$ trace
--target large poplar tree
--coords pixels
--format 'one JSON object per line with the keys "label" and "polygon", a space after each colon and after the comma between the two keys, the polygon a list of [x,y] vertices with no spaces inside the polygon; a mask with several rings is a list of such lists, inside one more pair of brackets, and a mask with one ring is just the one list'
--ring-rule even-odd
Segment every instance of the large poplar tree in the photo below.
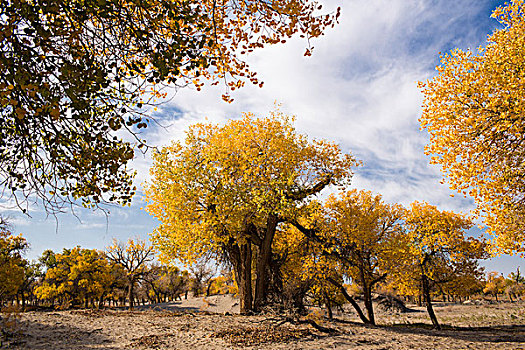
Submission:
{"label": "large poplar tree", "polygon": [[[229,121],[226,125],[199,124],[191,127],[184,142],[176,142],[165,148],[154,157],[154,164],[151,170],[152,180],[146,186],[147,211],[159,219],[161,223],[151,236],[163,259],[177,258],[188,264],[209,251],[225,257],[233,266],[239,289],[241,313],[259,310],[266,302],[272,253],[272,246],[279,224],[293,218],[311,198],[329,185],[346,185],[352,177],[352,167],[357,164],[351,155],[343,153],[336,144],[320,140],[309,141],[304,135],[297,134],[290,119],[277,112],[270,118],[257,118],[250,114],[245,114],[242,119]],[[252,291],[252,275],[255,279],[255,291]],[[252,274],[252,260],[256,271]]]}

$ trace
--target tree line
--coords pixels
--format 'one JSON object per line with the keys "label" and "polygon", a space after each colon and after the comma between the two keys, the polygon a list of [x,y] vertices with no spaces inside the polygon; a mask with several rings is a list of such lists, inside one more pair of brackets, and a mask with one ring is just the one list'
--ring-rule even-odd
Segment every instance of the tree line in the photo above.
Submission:
{"label": "tree line", "polygon": [[[345,211],[344,216],[354,224],[354,235],[341,235],[344,223],[338,233],[329,229],[330,242],[327,238],[324,245],[313,242],[298,229],[289,227],[281,232],[276,240],[271,261],[274,269],[269,286],[271,302],[265,305],[274,307],[273,312],[306,312],[306,305],[317,305],[327,309],[328,317],[332,317],[332,310],[350,302],[363,322],[375,325],[373,302],[389,306],[401,300],[431,306],[433,300],[460,302],[475,296],[490,296],[496,300],[503,295],[510,301],[522,299],[525,294],[525,279],[518,270],[505,277],[495,272],[485,275],[476,260],[478,246],[471,251],[481,241],[470,239],[451,239],[448,246],[442,246],[431,253],[422,249],[407,257],[407,245],[400,245],[398,239],[402,232],[398,222],[401,206],[384,204],[378,196],[373,196],[370,192],[353,190],[341,198],[329,197],[327,208]],[[28,262],[23,255],[29,244],[21,235],[14,236],[4,220],[0,237],[0,302],[2,306],[16,303],[24,309],[45,308],[99,308],[116,307],[133,309],[137,304],[155,304],[185,299],[191,295],[239,294],[235,274],[228,270],[226,264],[218,276],[211,259],[198,260],[187,271],[153,261],[153,251],[144,241],[131,239],[126,243],[116,241],[104,251],[77,247],[57,253],[46,249],[36,261]],[[454,244],[464,245],[465,251],[453,253],[469,255],[456,260],[447,251]],[[425,210],[436,210],[430,206],[419,203],[411,209],[422,215],[429,215]],[[379,229],[373,234],[364,230],[375,226]],[[348,216],[350,206],[354,212]],[[404,215],[414,215],[405,211]]]}
{"label": "tree line", "polygon": [[189,270],[182,270],[178,267],[163,265],[155,262],[152,248],[147,246],[145,241],[131,239],[126,243],[116,241],[104,251],[77,247],[66,249],[59,253],[46,249],[36,261],[27,261],[23,255],[29,244],[21,235],[14,236],[4,224],[0,238],[0,302],[2,306],[14,303],[19,304],[23,309],[39,307],[48,308],[80,308],[123,307],[133,308],[137,304],[155,304],[188,298],[188,294],[195,296],[203,294],[235,293],[233,282],[227,273],[216,277],[216,272],[206,260],[192,265]]}
{"label": "tree line", "polygon": [[[381,288],[389,289],[400,295],[422,297],[434,326],[440,327],[432,306],[433,296],[437,293],[465,298],[478,290],[483,271],[478,264],[479,260],[489,257],[489,242],[469,236],[467,232],[473,225],[472,219],[464,214],[441,210],[425,202],[414,201],[409,207],[385,203],[380,195],[348,188],[355,167],[360,165],[351,154],[343,152],[338,145],[324,140],[310,140],[295,130],[292,119],[276,110],[266,119],[248,113],[223,125],[199,124],[190,127],[184,140],[165,147],[153,156],[152,178],[145,188],[148,212],[162,222],[153,232],[152,239],[162,261],[178,260],[189,264],[205,254],[231,265],[239,289],[240,311],[244,314],[257,313],[275,305],[304,312],[306,296],[312,292],[328,306],[338,292],[353,306],[363,322],[375,325],[372,294]],[[345,284],[349,282],[358,287],[364,303],[364,308],[347,292]],[[329,188],[332,193],[324,202],[317,197]]]}

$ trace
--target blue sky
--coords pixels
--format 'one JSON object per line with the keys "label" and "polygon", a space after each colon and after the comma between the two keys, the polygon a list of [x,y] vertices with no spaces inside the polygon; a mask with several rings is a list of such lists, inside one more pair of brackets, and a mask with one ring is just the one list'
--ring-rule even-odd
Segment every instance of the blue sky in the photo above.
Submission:
{"label": "blue sky", "polygon": [[[418,118],[421,113],[422,96],[416,82],[431,78],[439,61],[439,54],[455,48],[474,49],[486,42],[486,36],[499,25],[489,14],[504,1],[472,0],[453,1],[449,0],[374,0],[360,1],[348,0],[343,2],[324,1],[325,9],[342,8],[340,24],[312,43],[315,48],[312,57],[303,57],[306,42],[296,39],[283,45],[265,48],[247,58],[251,66],[265,83],[263,88],[248,86],[234,93],[235,102],[229,105],[221,101],[222,87],[210,87],[201,92],[190,89],[179,90],[172,100],[157,111],[156,116],[166,128],[150,127],[144,135],[152,144],[162,146],[175,139],[181,139],[188,125],[205,120],[222,123],[231,118],[238,118],[244,110],[263,116],[273,109],[274,101],[281,103],[281,110],[297,116],[296,128],[312,138],[322,138],[337,142],[345,151],[349,151],[366,164],[356,171],[352,187],[367,189],[383,195],[385,200],[406,205],[415,200],[424,200],[443,209],[467,212],[473,208],[473,201],[459,196],[451,197],[452,192],[442,184],[439,169],[430,165],[422,150],[428,139],[427,134],[419,130]],[[35,206],[28,217],[4,206],[2,211],[10,216],[17,232],[22,232],[32,246],[27,256],[34,259],[45,249],[59,250],[77,245],[101,249],[110,244],[113,237],[122,240],[132,237],[147,238],[157,223],[143,211],[140,191],[129,208],[111,207],[109,216],[86,210],[76,210],[76,217],[70,213],[60,215],[57,222]],[[484,263],[488,269],[508,273],[525,264],[522,258],[501,257]],[[148,179],[149,156],[138,155],[131,166],[138,171],[136,182],[139,187]]]}

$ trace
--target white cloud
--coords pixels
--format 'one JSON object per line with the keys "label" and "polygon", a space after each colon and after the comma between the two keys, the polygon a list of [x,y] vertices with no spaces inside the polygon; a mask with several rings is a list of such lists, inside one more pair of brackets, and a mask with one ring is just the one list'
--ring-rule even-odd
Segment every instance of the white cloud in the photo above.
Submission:
{"label": "white cloud", "polygon": [[[415,82],[431,78],[435,73],[434,68],[439,62],[438,54],[457,46],[464,48],[479,46],[496,23],[487,18],[494,1],[466,0],[462,1],[438,0],[348,0],[344,2],[332,0],[325,2],[324,9],[331,10],[340,5],[342,9],[340,24],[312,43],[315,49],[312,57],[303,57],[306,42],[296,39],[288,41],[286,45],[265,48],[248,57],[250,65],[265,83],[263,88],[248,86],[234,93],[235,102],[229,105],[221,101],[224,87],[209,87],[200,92],[190,89],[180,89],[171,102],[161,106],[155,116],[164,127],[152,126],[143,134],[153,146],[167,145],[172,140],[182,140],[189,125],[204,121],[222,123],[231,118],[238,118],[243,110],[265,116],[273,107],[275,101],[282,103],[282,111],[297,116],[297,129],[313,138],[323,138],[340,143],[343,149],[352,152],[365,163],[365,167],[357,169],[353,186],[370,190],[383,195],[386,200],[407,205],[414,200],[424,200],[441,208],[458,211],[472,208],[472,201],[458,197],[450,197],[451,191],[439,182],[441,175],[438,168],[429,164],[422,150],[429,137],[419,130],[418,118],[421,112],[422,96]],[[139,209],[143,204],[140,200],[141,183],[148,179],[151,162],[151,151],[144,156],[137,154],[132,166],[137,172],[136,183],[140,189],[130,209],[110,208],[109,230],[101,241],[109,240],[113,234],[122,239],[137,232],[149,232],[156,222]],[[87,236],[96,230],[105,232],[105,219],[89,213],[82,213],[83,229],[79,234]],[[92,241],[101,238],[99,233],[93,235]]]}
{"label": "white cloud", "polygon": [[[148,137],[156,145],[164,145],[175,139],[182,139],[188,126],[196,122],[223,122],[229,118],[238,118],[241,111],[250,111],[263,115],[273,108],[274,101],[281,102],[283,111],[297,116],[297,129],[311,137],[336,141],[367,164],[365,168],[357,170],[355,184],[381,193],[386,197],[406,203],[418,199],[456,209],[471,209],[472,202],[450,197],[450,190],[439,184],[440,174],[436,168],[428,166],[428,159],[422,152],[428,136],[419,130],[418,118],[421,110],[422,96],[417,86],[417,81],[427,79],[434,74],[433,67],[438,61],[438,52],[448,45],[478,45],[481,30],[472,23],[481,10],[478,1],[467,1],[456,4],[448,1],[416,1],[396,0],[387,2],[375,0],[366,2],[350,1],[342,4],[342,14],[339,25],[327,31],[325,36],[313,41],[314,53],[313,57],[303,57],[305,42],[293,39],[283,46],[268,47],[251,56],[248,61],[265,82],[264,89],[248,86],[234,93],[235,103],[228,105],[221,101],[220,96],[224,91],[224,87],[211,87],[200,93],[188,89],[179,91],[171,103],[162,107],[167,119],[168,128],[151,130]],[[151,160],[147,157],[135,161],[141,182],[147,179]],[[325,5],[325,9],[335,9],[338,3],[332,0]]]}
{"label": "white cloud", "polygon": [[79,230],[80,229],[84,230],[97,229],[104,229],[108,226],[106,224],[93,222],[88,223],[86,222],[82,222],[84,223],[80,223],[75,226],[75,230]]}

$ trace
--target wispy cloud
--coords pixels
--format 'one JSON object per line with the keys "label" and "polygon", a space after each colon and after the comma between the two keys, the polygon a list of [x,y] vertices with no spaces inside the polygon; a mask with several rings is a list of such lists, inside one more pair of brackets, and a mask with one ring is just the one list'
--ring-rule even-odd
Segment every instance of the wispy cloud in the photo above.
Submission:
{"label": "wispy cloud", "polygon": [[[312,137],[333,140],[365,162],[365,167],[357,170],[354,184],[380,193],[391,200],[406,203],[416,199],[423,199],[453,209],[470,210],[473,202],[450,197],[451,192],[443,185],[439,184],[440,176],[438,169],[430,166],[423,150],[428,136],[419,130],[418,118],[420,114],[422,98],[416,82],[434,76],[434,67],[439,61],[438,53],[456,47],[477,47],[496,23],[488,18],[494,2],[464,1],[457,3],[446,1],[418,1],[396,0],[388,1],[350,1],[343,3],[340,24],[312,43],[315,47],[314,57],[303,57],[305,43],[299,40],[292,40],[284,46],[269,47],[251,56],[249,62],[265,82],[263,90],[249,85],[234,94],[236,101],[230,106],[220,101],[221,88],[210,88],[201,93],[188,90],[179,91],[173,101],[161,109],[170,127],[152,129],[149,135],[156,145],[168,144],[171,140],[183,138],[184,132],[190,124],[204,121],[219,122],[238,117],[242,111],[250,111],[264,115],[273,107],[274,101],[282,102],[282,110],[297,116],[296,128]],[[140,181],[148,180],[147,168],[152,164],[149,158],[137,160]],[[337,7],[336,1],[328,1],[323,8],[328,9]]]}
{"label": "wispy cloud", "polygon": [[[439,52],[446,52],[455,47],[475,48],[484,43],[486,36],[499,24],[489,17],[492,9],[505,1],[479,0],[452,1],[448,0],[350,0],[343,2],[332,0],[325,2],[324,10],[334,10],[338,6],[342,7],[341,23],[311,44],[315,47],[313,57],[303,57],[306,42],[297,39],[291,40],[285,45],[269,47],[249,56],[249,63],[265,83],[263,88],[248,86],[234,93],[235,103],[227,104],[220,99],[225,87],[208,87],[201,92],[185,89],[179,90],[171,101],[161,106],[154,116],[160,125],[151,124],[143,135],[152,146],[162,146],[183,138],[189,125],[199,122],[223,123],[232,118],[239,118],[242,111],[249,111],[264,116],[273,108],[275,101],[280,102],[284,112],[297,115],[296,128],[312,138],[322,138],[338,142],[345,151],[351,152],[366,164],[357,170],[352,187],[367,189],[383,195],[386,201],[407,205],[414,200],[425,200],[444,209],[463,211],[472,209],[472,201],[459,196],[451,197],[452,192],[444,185],[440,184],[441,175],[438,168],[429,164],[429,158],[424,155],[423,149],[428,140],[427,134],[419,130],[418,118],[421,114],[422,97],[416,83],[435,76],[434,68],[439,62]],[[112,237],[123,240],[132,235],[149,233],[158,222],[141,210],[141,184],[148,180],[151,163],[151,151],[144,156],[138,154],[132,165],[137,171],[136,182],[139,192],[130,208],[111,208],[107,231],[105,218],[88,212],[81,212],[82,225],[76,222],[70,226],[61,226],[58,240],[65,244],[77,243],[88,246],[102,247],[110,243]],[[35,234],[39,229],[54,232],[54,225],[46,224],[35,227],[32,239],[45,240],[49,233]],[[76,227],[76,231],[66,238],[69,227]]]}

